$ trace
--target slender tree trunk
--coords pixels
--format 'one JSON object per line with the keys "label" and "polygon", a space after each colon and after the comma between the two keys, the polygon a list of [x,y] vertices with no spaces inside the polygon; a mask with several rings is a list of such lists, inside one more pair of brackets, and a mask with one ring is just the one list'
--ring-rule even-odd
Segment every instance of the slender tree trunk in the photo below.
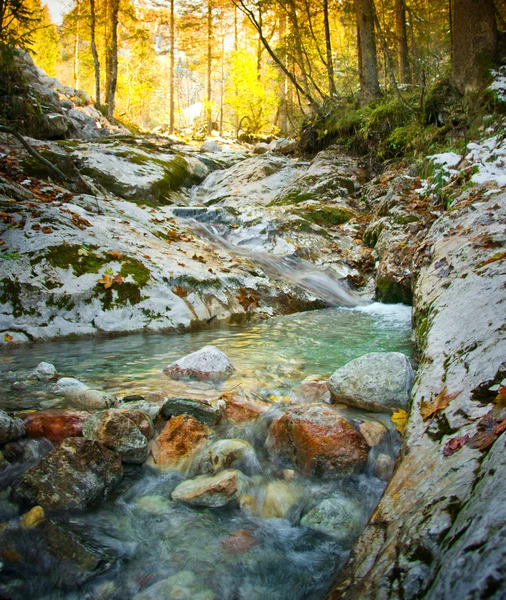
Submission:
{"label": "slender tree trunk", "polygon": [[220,110],[219,129],[220,137],[223,133],[224,116],[225,96],[225,46],[224,42],[225,40],[225,36],[223,31],[221,31],[221,58],[220,89]]}
{"label": "slender tree trunk", "polygon": [[[285,73],[281,70],[279,77],[279,93],[278,126],[283,135],[287,135],[288,123],[287,105],[288,99],[288,80]],[[279,35],[280,41],[283,46],[284,63],[286,68],[287,62],[286,33],[286,12],[282,9],[279,14]]]}
{"label": "slender tree trunk", "polygon": [[95,82],[95,95],[96,107],[100,110],[101,102],[100,75],[100,65],[96,42],[96,19],[95,0],[90,0],[90,5],[91,25],[90,23],[91,50],[93,58]]}
{"label": "slender tree trunk", "polygon": [[80,5],[78,2],[77,7],[75,26],[74,44],[73,59],[73,79],[74,89],[79,89],[79,31],[80,9]]}
{"label": "slender tree trunk", "polygon": [[395,0],[395,12],[396,30],[397,44],[398,66],[398,76],[400,82],[408,84],[412,82],[411,75],[411,70],[409,60],[409,54],[406,18],[405,0]]}
{"label": "slender tree trunk", "polygon": [[496,57],[497,49],[497,27],[493,0],[453,0],[453,48],[452,77],[455,84],[462,93],[478,91],[486,79]]}
{"label": "slender tree trunk", "polygon": [[330,97],[336,96],[337,94],[335,83],[331,41],[329,15],[328,0],[323,0],[323,13],[325,34],[326,54],[326,64],[328,80],[329,92]]}
{"label": "slender tree trunk", "polygon": [[170,41],[169,74],[170,81],[169,100],[169,133],[174,134],[174,118],[175,96],[175,29],[174,6],[174,0],[170,0]]}
{"label": "slender tree trunk", "polygon": [[212,44],[213,34],[212,11],[212,7],[211,0],[208,0],[207,9],[207,95],[206,100],[207,106],[206,111],[207,131],[210,136],[212,132],[212,109],[211,105],[212,99]]}
{"label": "slender tree trunk", "polygon": [[107,114],[109,120],[113,121],[114,117],[115,101],[117,81],[118,63],[118,26],[119,0],[110,0],[110,28],[109,33],[110,37],[107,44],[106,53],[106,92]]}
{"label": "slender tree trunk", "polygon": [[378,78],[375,26],[373,0],[355,0],[355,4],[357,23],[358,47],[358,55],[361,103],[366,104],[380,97],[381,93]]}

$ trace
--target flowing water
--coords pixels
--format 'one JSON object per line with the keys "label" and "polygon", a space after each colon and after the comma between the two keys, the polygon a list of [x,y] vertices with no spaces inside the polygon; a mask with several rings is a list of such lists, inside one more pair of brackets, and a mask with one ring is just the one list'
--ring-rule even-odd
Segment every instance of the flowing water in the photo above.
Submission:
{"label": "flowing water", "polygon": [[[379,453],[394,457],[399,445],[396,433],[391,431],[379,447],[371,449],[367,472],[331,481],[309,478],[295,471],[285,482],[283,469],[291,467],[271,459],[265,446],[268,424],[285,406],[277,397],[294,395],[297,384],[307,375],[328,374],[352,359],[370,351],[397,350],[411,354],[409,307],[372,304],[354,309],[338,308],[286,316],[247,326],[233,326],[176,336],[158,334],[58,342],[9,349],[1,354],[1,372],[4,383],[3,406],[32,406],[53,398],[50,388],[24,381],[22,377],[42,359],[55,364],[60,374],[74,375],[92,387],[107,389],[120,395],[151,392],[213,397],[236,386],[265,399],[275,399],[271,413],[249,425],[222,426],[215,429],[221,438],[240,438],[249,441],[256,450],[260,466],[249,482],[248,497],[260,501],[273,483],[277,506],[291,505],[284,518],[272,518],[233,506],[221,509],[192,508],[171,500],[171,492],[185,477],[176,471],[160,473],[148,466],[128,467],[119,491],[108,502],[93,512],[59,516],[64,525],[104,552],[110,569],[90,580],[46,553],[43,540],[26,536],[26,552],[45,559],[29,565],[22,563],[13,571],[4,572],[7,583],[2,592],[14,600],[23,598],[113,600],[185,599],[198,600],[297,600],[323,598],[338,569],[344,562],[353,541],[365,525],[386,484],[373,473]],[[173,382],[161,372],[173,360],[207,344],[215,344],[228,354],[236,368],[235,374],[222,384]],[[300,523],[301,517],[326,498],[345,506],[342,528],[334,536]],[[0,521],[15,509],[4,499],[0,499]],[[349,409],[345,414],[357,425],[367,416]],[[43,454],[49,450],[39,442],[34,451]]]}

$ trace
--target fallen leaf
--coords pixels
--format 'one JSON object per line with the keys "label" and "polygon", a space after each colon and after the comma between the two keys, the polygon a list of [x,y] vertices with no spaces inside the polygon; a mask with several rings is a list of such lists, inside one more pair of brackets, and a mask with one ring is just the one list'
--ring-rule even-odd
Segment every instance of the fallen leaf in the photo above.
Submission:
{"label": "fallen leaf", "polygon": [[445,386],[441,392],[435,397],[433,401],[429,402],[422,401],[420,411],[420,413],[424,421],[430,418],[435,416],[435,414],[449,406],[450,401],[456,398],[461,392],[451,393],[453,394],[447,394],[447,386]]}
{"label": "fallen leaf", "polygon": [[397,430],[401,435],[404,434],[408,421],[409,416],[408,412],[404,411],[403,409],[399,409],[399,410],[393,413],[391,419],[395,425]]}
{"label": "fallen leaf", "polygon": [[109,275],[105,274],[98,280],[98,283],[102,284],[106,290],[112,286],[113,282],[112,278]]}
{"label": "fallen leaf", "polygon": [[494,400],[494,403],[499,406],[503,406],[502,407],[506,406],[506,386],[502,386],[499,390],[497,395]]}
{"label": "fallen leaf", "polygon": [[42,228],[42,232],[45,234],[49,234],[53,232],[53,229],[51,227],[47,226]]}
{"label": "fallen leaf", "polygon": [[120,260],[124,257],[123,256],[119,251],[115,250],[112,250],[107,252],[107,255],[115,259]]}
{"label": "fallen leaf", "polygon": [[469,435],[465,434],[467,435],[462,436],[458,436],[449,440],[445,445],[443,449],[443,456],[447,457],[450,456],[465,445],[466,445],[469,440]]}
{"label": "fallen leaf", "polygon": [[4,245],[5,243],[5,241],[4,240],[0,240],[0,246]]}
{"label": "fallen leaf", "polygon": [[503,260],[506,258],[506,251],[504,252],[498,252],[488,259],[478,264],[477,267],[480,268],[487,265],[498,261]]}
{"label": "fallen leaf", "polygon": [[123,283],[123,279],[121,275],[120,274],[116,274],[113,278],[113,281],[119,285],[121,285]]}
{"label": "fallen leaf", "polygon": [[173,293],[178,296],[182,298],[188,297],[189,291],[185,288],[179,285],[172,289],[172,291]]}
{"label": "fallen leaf", "polygon": [[6,333],[4,336],[4,341],[8,343],[13,341],[13,336],[9,335],[11,334]]}
{"label": "fallen leaf", "polygon": [[41,229],[41,225],[38,223],[36,223],[32,225],[31,229],[37,231]]}
{"label": "fallen leaf", "polygon": [[499,435],[495,432],[497,425],[502,425],[503,422],[498,421],[493,415],[493,411],[491,411],[481,418],[477,425],[477,431],[470,439],[468,443],[470,447],[484,451],[491,447]]}
{"label": "fallen leaf", "polygon": [[78,255],[81,256],[87,257],[89,254],[88,250],[87,250],[84,248],[80,248],[78,251]]}
{"label": "fallen leaf", "polygon": [[91,227],[92,225],[91,223],[76,213],[72,213],[72,223],[82,230],[86,229],[87,227]]}
{"label": "fallen leaf", "polygon": [[506,419],[505,419],[499,423],[494,429],[494,433],[497,437],[498,436],[503,432],[506,430]]}

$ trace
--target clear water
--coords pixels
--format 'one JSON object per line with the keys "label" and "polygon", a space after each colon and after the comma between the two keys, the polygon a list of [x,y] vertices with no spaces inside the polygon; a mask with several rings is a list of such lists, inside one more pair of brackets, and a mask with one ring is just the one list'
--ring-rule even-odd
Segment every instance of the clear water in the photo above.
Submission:
{"label": "clear water", "polygon": [[[25,532],[27,551],[44,560],[20,562],[13,571],[6,572],[5,588],[0,574],[0,593],[15,600],[27,598],[85,600],[316,600],[324,597],[360,529],[364,527],[387,484],[373,475],[373,467],[380,452],[394,457],[399,444],[394,430],[381,445],[371,450],[367,472],[333,481],[316,480],[296,472],[293,484],[303,491],[300,499],[285,519],[254,517],[236,506],[222,509],[195,509],[170,500],[171,492],[185,476],[174,471],[159,473],[147,466],[129,467],[116,496],[94,512],[55,516],[90,542],[115,556],[112,569],[75,587],[75,573],[46,553],[43,542]],[[13,370],[20,377],[43,360],[54,363],[60,374],[73,375],[93,387],[104,388],[121,395],[154,391],[212,397],[237,385],[265,396],[287,393],[307,375],[327,374],[366,352],[395,350],[411,354],[409,307],[372,304],[356,309],[338,308],[286,316],[247,326],[232,326],[182,335],[130,335],[126,337],[66,341],[11,348],[1,354],[1,375],[6,378],[4,405],[29,406],[51,397],[51,392],[32,389],[32,384],[10,387],[14,379],[6,373]],[[207,344],[215,344],[229,355],[237,370],[233,376],[221,384],[172,382],[161,371],[172,361]],[[347,498],[359,510],[359,529],[344,541],[300,525],[300,517],[325,498]],[[281,479],[283,464],[271,460],[265,447],[267,421],[272,414],[254,423],[216,430],[219,437],[243,437],[255,446],[262,472],[252,480],[250,495],[261,494],[268,482]],[[150,586],[173,576],[181,583],[164,594],[144,595]],[[230,536],[247,536],[247,548],[230,544]],[[347,415],[352,419],[364,416],[352,411]],[[281,411],[280,405],[273,405],[273,413]]]}

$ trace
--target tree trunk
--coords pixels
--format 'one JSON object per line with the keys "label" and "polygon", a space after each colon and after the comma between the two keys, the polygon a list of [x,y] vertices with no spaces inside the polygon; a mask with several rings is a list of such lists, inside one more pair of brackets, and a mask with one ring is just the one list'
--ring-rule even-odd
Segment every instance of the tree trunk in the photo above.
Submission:
{"label": "tree trunk", "polygon": [[373,0],[355,0],[355,4],[357,23],[358,47],[358,55],[361,103],[366,104],[380,97],[381,93],[378,78],[376,44],[374,13]]}
{"label": "tree trunk", "polygon": [[453,8],[452,12],[453,24],[452,73],[453,80],[457,88],[463,93],[478,91],[482,87],[495,60],[497,51],[497,27],[493,0],[453,0]]}
{"label": "tree trunk", "polygon": [[207,43],[208,41],[207,50],[207,95],[206,102],[207,106],[206,111],[207,131],[210,136],[212,132],[212,109],[211,105],[212,97],[212,39],[213,35],[212,24],[212,9],[211,0],[208,0],[207,9]]}
{"label": "tree trunk", "polygon": [[337,95],[337,92],[335,84],[331,40],[329,16],[328,0],[323,0],[323,12],[325,36],[326,52],[326,65],[328,80],[329,94],[331,98]]}
{"label": "tree trunk", "polygon": [[77,6],[75,26],[74,42],[73,59],[73,81],[74,89],[78,89],[79,85],[79,31],[80,9],[80,5],[78,2]]}
{"label": "tree trunk", "polygon": [[106,51],[106,92],[107,114],[108,119],[112,122],[114,118],[115,98],[117,82],[118,60],[118,26],[119,0],[110,0],[110,13],[109,17],[110,27],[110,38],[108,41]]}
{"label": "tree trunk", "polygon": [[91,50],[93,58],[95,82],[95,95],[96,107],[100,110],[101,100],[100,77],[100,65],[96,42],[96,21],[95,0],[90,0],[91,30],[90,34],[91,40]]}
{"label": "tree trunk", "polygon": [[174,118],[175,96],[175,29],[174,6],[174,0],[170,0],[170,41],[169,74],[170,81],[169,100],[169,132],[172,136],[174,132]]}
{"label": "tree trunk", "polygon": [[397,44],[398,66],[398,76],[400,82],[408,84],[412,82],[411,75],[411,70],[409,60],[409,53],[406,20],[406,15],[405,0],[395,0],[395,10],[396,30]]}
{"label": "tree trunk", "polygon": [[[287,110],[288,94],[288,80],[286,74],[282,71],[280,71],[279,78],[279,97],[278,120],[278,126],[282,135],[287,135],[288,125],[288,114]],[[287,22],[285,10],[281,10],[279,16],[279,38],[283,48],[283,54],[284,66],[287,66],[286,30]]]}

